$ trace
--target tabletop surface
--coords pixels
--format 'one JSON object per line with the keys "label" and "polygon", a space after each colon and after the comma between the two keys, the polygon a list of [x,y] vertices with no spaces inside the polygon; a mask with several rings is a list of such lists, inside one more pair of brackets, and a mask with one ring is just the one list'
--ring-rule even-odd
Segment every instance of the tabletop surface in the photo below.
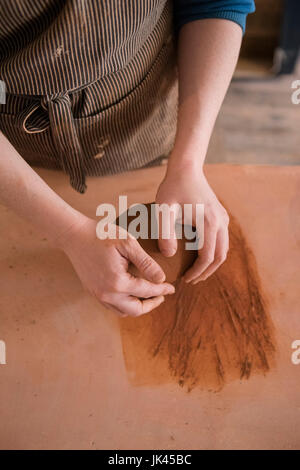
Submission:
{"label": "tabletop surface", "polygon": [[[276,363],[266,375],[253,375],[247,380],[234,380],[218,391],[195,388],[189,392],[174,382],[138,385],[131,382],[125,363],[119,319],[85,292],[65,255],[52,247],[33,227],[0,205],[0,270],[0,339],[6,342],[6,365],[0,365],[0,448],[5,449],[199,449],[300,449],[300,366],[292,362],[292,342],[300,339],[299,290],[300,272],[300,167],[257,166],[217,164],[206,166],[205,172],[213,188],[238,221],[255,257],[258,271],[267,299],[276,337]],[[97,206],[104,202],[117,204],[119,194],[128,195],[128,204],[153,201],[165,167],[156,167],[116,176],[89,179],[86,195],[80,195],[69,187],[67,177],[59,172],[38,169],[39,174],[65,199],[78,209],[94,218]]]}

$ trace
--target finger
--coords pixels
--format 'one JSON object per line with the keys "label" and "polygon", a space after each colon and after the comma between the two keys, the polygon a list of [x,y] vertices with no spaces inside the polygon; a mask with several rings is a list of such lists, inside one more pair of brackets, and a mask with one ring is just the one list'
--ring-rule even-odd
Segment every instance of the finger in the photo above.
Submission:
{"label": "finger", "polygon": [[205,280],[215,272],[226,259],[229,246],[229,239],[228,228],[218,231],[216,242],[215,258],[213,263],[196,279],[192,283],[193,285],[199,283],[197,282]]}
{"label": "finger", "polygon": [[176,225],[176,221],[178,214],[179,209],[178,204],[168,205],[164,206],[168,209],[164,212],[158,212],[159,205],[163,208],[164,204],[158,204],[155,206],[156,210],[156,216],[159,229],[159,234],[158,243],[159,249],[164,256],[169,257],[173,256],[177,250]]}
{"label": "finger", "polygon": [[140,272],[144,278],[151,282],[160,283],[164,281],[166,277],[164,272],[158,263],[149,256],[146,252],[140,245],[136,239],[131,236],[126,240],[126,244],[123,245],[124,249],[123,248],[119,249],[120,253],[128,259],[132,263],[133,263]]}
{"label": "finger", "polygon": [[153,283],[141,278],[136,278],[132,275],[128,285],[128,289],[127,291],[130,295],[141,298],[147,298],[167,295],[175,293],[175,287],[171,284],[167,283],[163,283],[159,284]]}
{"label": "finger", "polygon": [[217,231],[213,225],[207,221],[205,221],[204,226],[204,243],[203,248],[198,251],[198,257],[191,268],[185,273],[184,278],[185,282],[190,282],[194,280],[202,274],[214,261],[216,244]]}
{"label": "finger", "polygon": [[116,295],[111,297],[111,302],[112,308],[117,309],[122,315],[126,315],[136,317],[148,313],[161,304],[164,300],[164,296],[160,296],[148,299],[143,300],[136,298],[138,297],[124,296]]}

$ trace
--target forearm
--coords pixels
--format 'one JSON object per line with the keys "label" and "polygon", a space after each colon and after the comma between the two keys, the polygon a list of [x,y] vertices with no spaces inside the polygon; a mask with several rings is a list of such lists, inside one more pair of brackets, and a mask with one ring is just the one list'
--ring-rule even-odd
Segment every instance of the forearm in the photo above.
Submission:
{"label": "forearm", "polygon": [[179,94],[179,101],[177,131],[174,148],[169,161],[168,171],[177,170],[181,167],[190,166],[201,169],[205,158],[213,127],[234,71],[238,58],[242,36],[242,30],[240,26],[232,21],[220,19],[202,19],[187,23],[180,29],[178,44]]}
{"label": "forearm", "polygon": [[4,135],[0,131],[0,202],[8,207],[34,225],[43,233],[47,236],[52,243],[62,246],[63,237],[74,224],[83,222],[86,217],[73,208],[55,193],[24,160],[17,152]]}

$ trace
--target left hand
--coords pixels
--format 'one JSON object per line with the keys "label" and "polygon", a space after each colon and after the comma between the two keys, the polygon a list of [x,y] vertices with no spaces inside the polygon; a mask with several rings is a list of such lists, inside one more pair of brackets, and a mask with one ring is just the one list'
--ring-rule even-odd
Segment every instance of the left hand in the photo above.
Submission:
{"label": "left hand", "polygon": [[[198,257],[191,268],[185,273],[184,277],[185,281],[193,284],[206,279],[225,261],[229,247],[229,238],[228,231],[229,217],[225,209],[219,201],[207,181],[202,169],[196,169],[192,167],[185,168],[177,168],[176,171],[168,171],[158,190],[155,203],[160,204],[165,203],[171,206],[178,203],[183,209],[184,204],[193,204],[193,217],[192,224],[196,226],[194,209],[197,203],[204,203],[204,244],[202,248],[198,250]],[[177,243],[174,226],[175,224],[174,217],[169,222],[171,226],[171,238],[167,239],[160,238],[158,242],[160,251],[166,256],[173,256],[177,250]]]}

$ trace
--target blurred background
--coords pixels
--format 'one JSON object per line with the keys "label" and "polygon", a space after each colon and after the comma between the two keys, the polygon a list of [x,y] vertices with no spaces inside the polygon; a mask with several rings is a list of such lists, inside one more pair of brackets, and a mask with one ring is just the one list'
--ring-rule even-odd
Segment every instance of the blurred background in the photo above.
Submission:
{"label": "blurred background", "polygon": [[206,162],[211,164],[216,162],[295,165],[300,164],[300,105],[293,104],[291,98],[294,91],[291,84],[296,80],[300,80],[300,0],[256,0],[256,12],[248,16],[246,32],[243,41],[239,62],[216,124]]}

